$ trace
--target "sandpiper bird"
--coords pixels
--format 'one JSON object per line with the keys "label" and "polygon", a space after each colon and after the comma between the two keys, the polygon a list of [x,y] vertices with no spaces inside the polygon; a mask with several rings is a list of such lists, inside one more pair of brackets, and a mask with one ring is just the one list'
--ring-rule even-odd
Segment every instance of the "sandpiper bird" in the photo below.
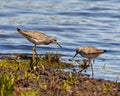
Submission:
{"label": "sandpiper bird", "polygon": [[87,58],[88,60],[88,65],[91,65],[92,73],[92,78],[93,76],[93,68],[92,61],[91,60],[96,58],[97,57],[101,54],[106,52],[106,50],[104,50],[98,49],[92,46],[84,46],[86,47],[78,48],[77,47],[76,53],[73,58],[74,60],[74,57],[78,54],[79,54],[83,57]]}
{"label": "sandpiper bird", "polygon": [[28,31],[17,28],[17,31],[23,35],[26,39],[34,44],[34,46],[32,50],[33,50],[33,56],[32,57],[34,61],[34,52],[37,56],[36,47],[36,45],[47,45],[51,43],[55,43],[61,48],[63,47],[58,43],[56,38],[52,36],[50,37],[49,37],[45,34],[40,32],[34,31]]}

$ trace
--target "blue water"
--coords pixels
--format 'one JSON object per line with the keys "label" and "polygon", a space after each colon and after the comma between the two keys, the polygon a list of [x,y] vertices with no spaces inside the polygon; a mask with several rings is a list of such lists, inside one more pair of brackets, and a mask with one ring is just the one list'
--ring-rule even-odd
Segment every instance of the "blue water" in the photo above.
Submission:
{"label": "blue water", "polygon": [[[10,54],[19,53],[32,53],[31,48],[32,50],[33,44],[29,42],[16,31],[16,27],[18,27],[22,29],[31,30],[35,30],[43,32],[48,35],[50,36],[52,35],[56,37],[63,48],[61,50],[57,45],[53,44],[52,44],[48,46],[42,45],[37,47],[37,52],[43,54],[47,51],[52,53],[57,52],[61,53],[61,60],[63,60],[67,62],[72,58],[75,53],[76,48],[88,45],[94,46],[98,48],[108,50],[108,52],[98,57],[100,58],[96,58],[94,65],[94,77],[97,78],[101,78],[114,81],[117,80],[120,82],[120,1],[118,0],[0,0],[0,53],[12,53]],[[76,60],[77,59],[82,60],[83,58],[78,55],[75,59]],[[90,69],[86,72],[91,75],[91,71]],[[76,64],[75,60],[70,62]]]}

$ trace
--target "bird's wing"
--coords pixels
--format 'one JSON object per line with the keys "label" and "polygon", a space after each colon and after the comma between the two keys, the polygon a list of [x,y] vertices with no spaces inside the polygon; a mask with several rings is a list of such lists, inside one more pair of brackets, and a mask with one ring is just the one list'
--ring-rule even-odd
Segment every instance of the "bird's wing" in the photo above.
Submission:
{"label": "bird's wing", "polygon": [[89,54],[87,55],[92,54],[99,54],[104,53],[104,51],[91,46],[86,46],[88,47],[85,47],[83,52],[85,53],[83,54]]}
{"label": "bird's wing", "polygon": [[44,40],[48,38],[49,37],[45,34],[40,32],[34,31],[28,31],[24,33],[24,35],[30,38],[36,39],[39,40]]}
{"label": "bird's wing", "polygon": [[93,52],[85,53],[84,51],[84,54],[89,55],[100,54],[105,53],[103,52]]}

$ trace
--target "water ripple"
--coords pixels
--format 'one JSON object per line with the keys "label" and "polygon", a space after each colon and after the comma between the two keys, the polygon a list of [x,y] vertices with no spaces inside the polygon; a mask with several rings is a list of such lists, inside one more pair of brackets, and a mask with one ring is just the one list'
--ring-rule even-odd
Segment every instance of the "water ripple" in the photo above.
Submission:
{"label": "water ripple", "polygon": [[[120,43],[119,45],[120,39],[120,26],[119,22],[120,12],[119,13],[120,8],[120,4],[119,0],[108,0],[110,1],[102,0],[51,0],[53,1],[47,0],[36,0],[32,1],[24,0],[17,1],[19,0],[3,0],[5,1],[0,1],[0,6],[1,10],[0,17],[1,17],[0,24],[0,53],[32,53],[32,50],[33,44],[29,42],[22,36],[18,33],[16,29],[17,27],[28,30],[35,30],[40,31],[50,36],[55,36],[58,40],[58,42],[64,47],[61,49],[56,46],[57,45],[52,44],[47,46],[43,45],[37,46],[37,49],[38,53],[44,54],[48,51],[54,53],[54,52],[58,52],[61,54],[61,58],[67,61],[72,58],[75,53],[76,48],[88,45],[94,46],[98,48],[108,50],[108,52],[107,52],[96,59],[96,61],[94,65],[97,70],[95,70],[95,76],[98,78],[102,78],[111,80],[115,80],[116,77],[119,77],[120,51]],[[100,65],[101,67],[104,65],[108,66],[106,70],[100,70],[101,68],[99,69]],[[77,59],[82,60],[83,58],[78,55],[75,59]]]}

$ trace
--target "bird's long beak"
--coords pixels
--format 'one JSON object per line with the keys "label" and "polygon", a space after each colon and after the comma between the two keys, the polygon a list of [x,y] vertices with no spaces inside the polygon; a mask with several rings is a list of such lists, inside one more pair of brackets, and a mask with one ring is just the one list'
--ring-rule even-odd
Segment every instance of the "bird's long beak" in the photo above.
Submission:
{"label": "bird's long beak", "polygon": [[76,56],[78,53],[76,52],[72,59],[73,60]]}
{"label": "bird's long beak", "polygon": [[57,41],[56,43],[61,49],[62,47]]}

